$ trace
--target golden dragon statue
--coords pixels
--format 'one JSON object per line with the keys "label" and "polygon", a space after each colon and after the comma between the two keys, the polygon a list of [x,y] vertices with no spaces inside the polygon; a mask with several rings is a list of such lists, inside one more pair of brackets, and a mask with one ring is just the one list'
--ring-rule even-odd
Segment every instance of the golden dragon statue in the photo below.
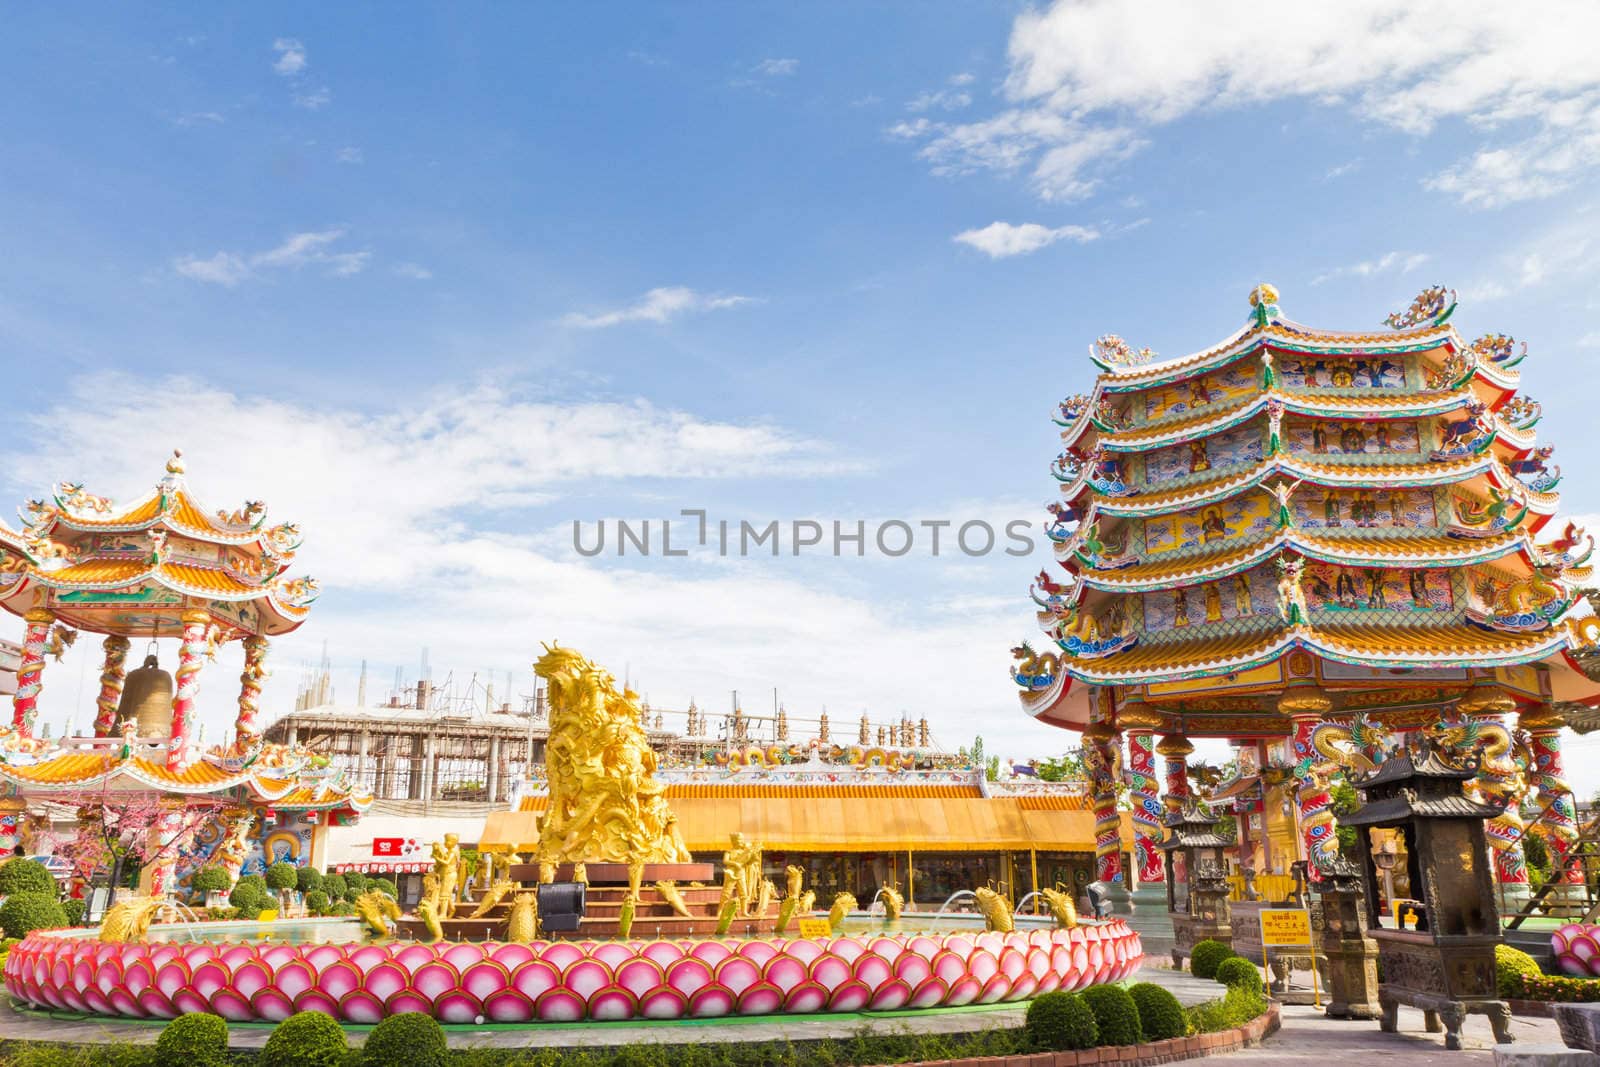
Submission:
{"label": "golden dragon statue", "polygon": [[401,911],[395,900],[379,890],[370,890],[358,895],[353,904],[356,913],[374,938],[387,938],[392,933],[388,920],[400,919]]}
{"label": "golden dragon statue", "polygon": [[535,940],[539,931],[537,901],[537,893],[530,891],[516,893],[506,924],[506,938],[508,942],[526,944]]}
{"label": "golden dragon statue", "polygon": [[500,879],[490,886],[476,907],[467,917],[472,919],[483,918],[499,904],[507,896],[518,888],[518,883],[514,882],[509,879]]}
{"label": "golden dragon statue", "polygon": [[829,911],[828,918],[831,927],[836,933],[850,912],[857,910],[859,904],[853,894],[846,891],[837,894]]}
{"label": "golden dragon statue", "polygon": [[[1319,724],[1312,729],[1311,742],[1316,752],[1326,757],[1330,763],[1344,769],[1370,774],[1387,758],[1390,738],[1390,732],[1380,724],[1364,715],[1358,715],[1348,723],[1331,720]],[[1332,772],[1325,764],[1321,769]]]}
{"label": "golden dragon statue", "polygon": [[1529,791],[1528,773],[1536,763],[1527,738],[1516,736],[1501,723],[1468,718],[1458,721],[1440,720],[1423,728],[1423,733],[1447,763],[1466,767],[1470,760],[1476,760],[1479,774],[1470,785],[1485,802],[1500,808],[1500,814],[1486,821],[1485,829],[1500,880],[1524,881],[1525,862],[1522,840],[1527,830],[1520,813],[1521,802]]}
{"label": "golden dragon statue", "polygon": [[904,906],[904,897],[899,891],[897,885],[891,881],[880,887],[879,894],[884,903],[886,919],[891,922],[898,921],[901,917]]}
{"label": "golden dragon statue", "polygon": [[[780,935],[785,932],[796,911],[802,910],[801,906],[803,895],[802,887],[804,875],[803,868],[789,864],[786,868],[786,882],[787,892],[780,905],[774,933]],[[805,910],[809,910],[809,906]]]}
{"label": "golden dragon statue", "polygon": [[1039,894],[1045,901],[1059,929],[1072,929],[1078,927],[1078,920],[1075,904],[1071,895],[1059,885],[1052,888],[1039,889]]}
{"label": "golden dragon statue", "polygon": [[975,892],[978,909],[984,917],[987,930],[1002,933],[1014,932],[1014,916],[1006,899],[990,887],[979,887]]}
{"label": "golden dragon statue", "polygon": [[98,937],[99,941],[107,943],[121,943],[143,940],[156,916],[167,903],[160,897],[133,897],[115,904],[105,914]]}

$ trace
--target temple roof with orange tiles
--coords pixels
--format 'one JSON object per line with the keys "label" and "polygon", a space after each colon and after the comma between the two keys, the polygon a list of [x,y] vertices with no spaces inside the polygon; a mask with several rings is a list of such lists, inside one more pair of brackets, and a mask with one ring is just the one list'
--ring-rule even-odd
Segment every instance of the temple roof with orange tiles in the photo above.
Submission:
{"label": "temple roof with orange tiles", "polygon": [[1600,700],[1600,687],[1577,670],[1570,655],[1600,639],[1600,622],[1575,590],[1588,577],[1592,538],[1570,522],[1553,538],[1545,529],[1557,512],[1560,470],[1535,438],[1540,406],[1517,392],[1528,347],[1501,333],[1466,342],[1451,323],[1455,293],[1436,286],[1384,321],[1389,332],[1320,330],[1286,319],[1271,285],[1251,292],[1249,322],[1216,347],[1165,362],[1111,334],[1090,346],[1099,375],[1091,392],[1068,398],[1054,412],[1064,448],[1051,469],[1062,490],[1046,525],[1062,573],[1040,572],[1031,592],[1048,645],[1018,647],[1013,672],[1025,710],[1043,720],[1076,727],[1088,723],[1091,691],[1106,687],[1188,723],[1188,714],[1222,716],[1234,734],[1256,713],[1270,718],[1270,695],[1291,684],[1313,683],[1339,696],[1341,710],[1378,709],[1406,689],[1452,699],[1486,670],[1521,701]]}
{"label": "temple roof with orange tiles", "polygon": [[43,607],[70,627],[94,632],[151,637],[178,634],[184,609],[203,606],[218,627],[237,635],[272,635],[291,631],[303,622],[318,590],[315,580],[286,575],[299,544],[299,529],[292,523],[266,524],[266,505],[252,500],[233,512],[207,510],[193,495],[185,482],[182,455],[175,452],[154,489],[125,506],[87,492],[80,483],[62,482],[55,487],[48,500],[32,500],[21,510],[21,530],[0,523],[0,606],[18,615]]}

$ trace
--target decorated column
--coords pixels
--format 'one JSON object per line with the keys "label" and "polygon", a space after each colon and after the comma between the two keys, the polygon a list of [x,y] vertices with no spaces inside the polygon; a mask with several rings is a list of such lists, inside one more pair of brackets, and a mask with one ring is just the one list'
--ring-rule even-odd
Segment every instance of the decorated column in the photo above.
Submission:
{"label": "decorated column", "polygon": [[258,719],[261,683],[269,674],[264,665],[269,643],[266,638],[259,636],[245,637],[242,643],[245,657],[244,669],[240,677],[240,689],[235,727],[236,744],[242,751],[260,737],[260,731]]}
{"label": "decorated column", "polygon": [[162,896],[176,890],[176,868],[179,836],[183,823],[182,798],[167,798],[162,801],[159,815],[148,829],[150,839],[146,852],[155,857],[154,861],[145,867],[141,876],[141,890],[149,896]]}
{"label": "decorated column", "polygon": [[1120,825],[1116,802],[1121,766],[1120,737],[1110,723],[1100,722],[1089,725],[1083,732],[1084,750],[1093,790],[1095,849],[1096,853],[1095,876],[1097,881],[1122,887]]}
{"label": "decorated column", "polygon": [[50,628],[56,617],[47,608],[35,607],[24,615],[26,626],[22,654],[17,672],[17,687],[14,697],[13,727],[24,737],[30,737],[37,712],[37,700],[42,688],[45,650]]}
{"label": "decorated column", "polygon": [[191,763],[190,736],[197,714],[196,705],[199,683],[199,674],[207,647],[206,638],[211,619],[204,610],[188,609],[181,615],[182,631],[170,736],[166,765],[168,770],[180,772]]}
{"label": "decorated column", "polygon": [[1185,801],[1191,794],[1188,780],[1187,757],[1193,753],[1195,747],[1183,733],[1171,733],[1165,735],[1156,747],[1156,751],[1164,760],[1166,794],[1164,807],[1169,815],[1181,812]]}
{"label": "decorated column", "polygon": [[94,724],[94,737],[113,737],[116,725],[116,717],[125,680],[125,662],[131,645],[127,637],[113,634],[103,641],[104,657],[102,668],[100,692],[96,700],[97,714]]}
{"label": "decorated column", "polygon": [[1314,685],[1292,683],[1278,700],[1278,709],[1290,717],[1292,754],[1295,762],[1296,798],[1302,842],[1307,862],[1307,877],[1310,882],[1320,882],[1338,856],[1338,845],[1328,777],[1329,767],[1313,746],[1312,733],[1332,707],[1332,701]]}
{"label": "decorated column", "polygon": [[1473,671],[1482,677],[1458,701],[1457,709],[1466,719],[1462,739],[1480,759],[1479,773],[1472,786],[1482,800],[1501,809],[1500,815],[1486,821],[1485,828],[1494,863],[1496,879],[1502,885],[1527,888],[1529,881],[1522,841],[1526,828],[1520,814],[1520,802],[1526,790],[1512,756],[1512,735],[1502,718],[1516,712],[1515,698],[1490,680],[1490,672]]}
{"label": "decorated column", "polygon": [[1534,762],[1531,772],[1533,785],[1538,791],[1537,797],[1540,813],[1530,831],[1542,833],[1548,841],[1555,875],[1568,884],[1581,885],[1585,880],[1581,863],[1567,868],[1568,857],[1578,838],[1572,791],[1563,778],[1560,731],[1563,725],[1562,717],[1547,705],[1525,710],[1520,717],[1520,725],[1530,736]]}
{"label": "decorated column", "polygon": [[1164,809],[1161,801],[1153,729],[1163,722],[1160,713],[1141,702],[1129,702],[1119,710],[1117,720],[1127,738],[1136,870],[1138,883],[1158,886],[1165,878],[1162,856],[1158,847],[1163,838]]}

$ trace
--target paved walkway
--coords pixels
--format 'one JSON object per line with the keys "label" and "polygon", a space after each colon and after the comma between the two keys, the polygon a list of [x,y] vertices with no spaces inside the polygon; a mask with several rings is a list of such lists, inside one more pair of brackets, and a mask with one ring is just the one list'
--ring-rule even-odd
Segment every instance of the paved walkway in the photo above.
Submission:
{"label": "paved walkway", "polygon": [[[1201,1061],[1207,1067],[1237,1064],[1303,1064],[1336,1062],[1351,1067],[1378,1063],[1396,1066],[1492,1064],[1493,1035],[1485,1015],[1469,1015],[1463,1031],[1463,1050],[1445,1051],[1442,1034],[1424,1033],[1422,1011],[1401,1007],[1398,1034],[1381,1033],[1376,1021],[1332,1020],[1312,1006],[1286,1006],[1282,1008],[1282,1028],[1259,1047]],[[1512,1033],[1519,1044],[1549,1043],[1562,1044],[1553,1019],[1515,1017],[1512,1022]]]}

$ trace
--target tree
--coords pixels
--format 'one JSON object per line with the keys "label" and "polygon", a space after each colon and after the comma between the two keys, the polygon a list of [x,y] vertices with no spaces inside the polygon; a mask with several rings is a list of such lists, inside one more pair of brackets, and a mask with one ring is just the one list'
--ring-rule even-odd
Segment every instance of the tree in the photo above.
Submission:
{"label": "tree", "polygon": [[296,877],[296,888],[303,893],[308,893],[323,888],[324,876],[314,868],[309,866],[297,868]]}
{"label": "tree", "polygon": [[297,869],[290,863],[281,861],[271,865],[266,872],[266,881],[270,890],[280,892],[296,888],[298,881]]}
{"label": "tree", "polygon": [[41,863],[24,857],[17,856],[0,863],[0,898],[23,892],[47,893],[53,896],[57,894],[58,888],[55,879]]}
{"label": "tree", "polygon": [[1068,753],[1056,758],[1040,761],[1036,766],[1038,777],[1043,781],[1054,782],[1068,780],[1087,779],[1087,769],[1080,753]]}
{"label": "tree", "polygon": [[230,802],[220,797],[192,796],[175,799],[164,798],[161,794],[100,791],[81,791],[53,794],[51,800],[77,808],[78,832],[59,849],[78,877],[90,885],[121,886],[145,867],[175,861],[189,850],[197,831],[218,818]]}
{"label": "tree", "polygon": [[190,882],[190,887],[199,900],[203,902],[207,894],[213,892],[227,892],[230,887],[229,875],[225,869],[213,866],[204,868],[194,874]]}

